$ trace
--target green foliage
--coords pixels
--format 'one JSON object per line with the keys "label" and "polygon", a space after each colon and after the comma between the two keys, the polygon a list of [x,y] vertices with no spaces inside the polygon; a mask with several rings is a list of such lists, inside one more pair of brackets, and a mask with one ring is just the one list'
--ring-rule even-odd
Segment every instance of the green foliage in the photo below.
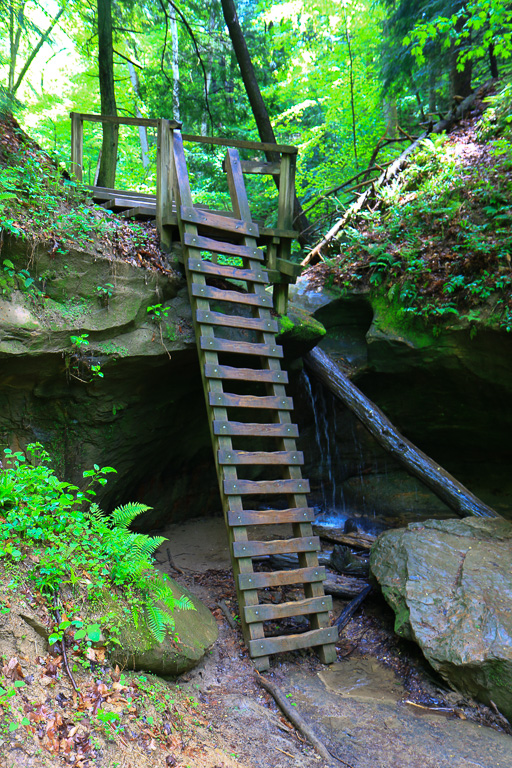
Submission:
{"label": "green foliage", "polygon": [[170,310],[170,307],[159,304],[147,306],[147,312],[152,320],[156,322],[160,322],[162,318],[167,318]]}
{"label": "green foliage", "polygon": [[35,280],[27,269],[17,271],[12,261],[5,259],[3,262],[3,270],[0,274],[0,290],[5,297],[10,297],[14,290],[18,290],[36,300],[42,296],[42,292],[38,287]]}
{"label": "green foliage", "polygon": [[12,156],[7,156],[7,162],[0,166],[0,230],[18,237],[53,241],[52,252],[65,254],[67,245],[73,242],[84,246],[98,237],[105,237],[113,227],[107,215],[98,216],[92,207],[86,204],[85,190],[76,183],[64,179],[60,168],[43,155],[37,155],[32,149],[25,149]]}
{"label": "green foliage", "polygon": [[466,61],[481,58],[488,54],[489,46],[493,46],[494,56],[507,60],[512,54],[512,9],[506,0],[469,0],[457,11],[448,15],[439,14],[430,21],[417,23],[410,33],[404,39],[404,46],[412,45],[411,51],[417,62],[422,65],[425,61],[424,51],[429,41],[439,40],[442,46],[448,49],[456,45],[459,49],[457,67],[462,70]]}
{"label": "green foliage", "polygon": [[482,142],[500,136],[509,141],[500,147],[505,154],[510,145],[510,139],[512,131],[512,82],[508,82],[494,95],[486,98],[486,103],[488,106],[479,124],[477,131],[477,136]]}
{"label": "green foliage", "polygon": [[[158,574],[152,562],[153,551],[166,539],[131,532],[128,527],[136,517],[149,509],[146,505],[133,503],[117,508],[109,519],[93,501],[96,484],[105,485],[107,473],[116,472],[112,467],[95,467],[83,473],[89,482],[84,492],[66,482],[59,480],[49,465],[49,456],[38,442],[27,447],[28,458],[22,453],[6,449],[4,466],[0,471],[0,557],[7,563],[15,564],[25,559],[29,553],[34,564],[27,575],[37,589],[50,600],[63,584],[86,589],[90,597],[100,599],[105,591],[127,597],[136,616],[141,612],[150,631],[159,642],[164,639],[166,628],[173,626],[172,610],[193,608],[186,597],[176,600],[166,579]],[[71,625],[79,631],[78,638],[87,636],[91,641],[97,633],[95,625],[86,626],[84,635],[82,628],[72,623],[57,626],[54,636],[55,642]]]}
{"label": "green foliage", "polygon": [[458,153],[456,144],[442,136],[422,143],[399,179],[380,194],[380,210],[360,219],[359,229],[345,230],[341,256],[335,264],[324,266],[326,283],[343,286],[366,283],[382,294],[397,313],[410,323],[422,319],[437,328],[457,317],[472,329],[481,318],[505,330],[510,330],[512,311],[512,276],[510,267],[512,258],[512,185],[510,178],[512,151],[507,140],[497,139],[490,147],[493,164],[486,165],[486,173],[482,175],[480,167],[465,162]]}

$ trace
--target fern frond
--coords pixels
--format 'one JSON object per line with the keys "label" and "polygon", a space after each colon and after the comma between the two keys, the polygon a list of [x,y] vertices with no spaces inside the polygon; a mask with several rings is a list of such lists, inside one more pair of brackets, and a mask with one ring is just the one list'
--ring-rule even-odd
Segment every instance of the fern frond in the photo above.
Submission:
{"label": "fern frond", "polygon": [[149,563],[155,550],[166,540],[165,537],[151,537],[144,534],[135,534],[130,534],[129,548],[126,556],[135,561],[140,560]]}
{"label": "fern frond", "polygon": [[148,603],[146,607],[146,623],[153,637],[160,643],[164,641],[168,625],[169,626],[174,629],[174,620],[171,614],[161,609],[153,603]]}
{"label": "fern frond", "polygon": [[165,579],[158,578],[151,580],[149,587],[151,596],[155,600],[159,600],[163,602],[167,608],[172,611],[176,609],[185,610],[197,610],[190,599],[184,595],[178,598],[175,597],[171,588],[165,581]]}
{"label": "fern frond", "polygon": [[142,503],[134,502],[130,502],[125,505],[117,507],[112,514],[112,521],[114,526],[126,529],[132,523],[135,518],[144,512],[149,510],[152,508]]}

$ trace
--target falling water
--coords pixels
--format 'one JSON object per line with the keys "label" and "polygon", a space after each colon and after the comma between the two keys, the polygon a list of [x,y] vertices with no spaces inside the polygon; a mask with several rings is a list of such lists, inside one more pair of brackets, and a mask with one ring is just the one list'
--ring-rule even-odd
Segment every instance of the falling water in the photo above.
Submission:
{"label": "falling water", "polygon": [[320,459],[318,468],[321,496],[321,512],[318,522],[339,525],[343,523],[347,516],[341,487],[336,484],[336,469],[340,464],[341,458],[338,443],[336,439],[337,425],[337,412],[334,398],[320,385],[313,386],[305,369],[302,373],[304,387],[311,405],[315,427],[315,441]]}

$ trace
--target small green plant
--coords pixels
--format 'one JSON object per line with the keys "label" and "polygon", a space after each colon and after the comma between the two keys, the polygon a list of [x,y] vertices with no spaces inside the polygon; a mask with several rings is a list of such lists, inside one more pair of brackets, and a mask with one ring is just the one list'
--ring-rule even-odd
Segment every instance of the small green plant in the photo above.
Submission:
{"label": "small green plant", "polygon": [[159,322],[163,318],[167,318],[171,307],[167,307],[161,304],[158,304],[147,307],[147,312],[150,316],[153,321]]}
{"label": "small green plant", "polygon": [[114,285],[110,283],[104,283],[106,284],[96,286],[96,294],[101,304],[108,309],[109,305],[109,302],[113,295],[114,291]]}
{"label": "small green plant", "polygon": [[72,345],[80,349],[81,348],[89,346],[88,338],[89,334],[83,334],[78,336],[74,335],[70,336],[70,340]]}

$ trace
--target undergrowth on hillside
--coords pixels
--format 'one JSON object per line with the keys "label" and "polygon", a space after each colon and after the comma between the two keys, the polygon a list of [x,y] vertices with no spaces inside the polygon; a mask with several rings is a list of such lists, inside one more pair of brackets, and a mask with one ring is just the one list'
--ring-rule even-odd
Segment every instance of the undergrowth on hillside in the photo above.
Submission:
{"label": "undergrowth on hillside", "polygon": [[333,247],[330,258],[311,270],[311,280],[345,289],[366,286],[384,296],[403,319],[422,319],[434,324],[434,329],[456,318],[466,321],[471,327],[478,319],[508,331],[512,331],[512,143],[512,125],[510,111],[512,86],[508,86],[493,99],[491,109],[478,124],[466,124],[457,136],[431,136],[422,142],[408,166],[393,183],[381,190],[373,208],[362,211]]}
{"label": "undergrowth on hillside", "polygon": [[64,257],[70,249],[101,251],[141,266],[169,273],[160,251],[155,228],[145,223],[126,221],[91,203],[86,188],[73,179],[21,130],[12,116],[0,113],[0,249],[5,236],[12,236],[26,242],[28,253],[32,255],[37,245],[43,245],[54,258]]}
{"label": "undergrowth on hillside", "polygon": [[[84,473],[90,484],[85,491],[59,479],[49,465],[50,457],[37,442],[27,447],[29,461],[22,452],[5,451],[4,465],[0,472],[0,557],[12,571],[15,585],[16,565],[29,557],[33,565],[27,577],[34,587],[48,602],[51,610],[58,605],[60,591],[64,586],[86,593],[86,600],[101,602],[106,594],[118,595],[128,602],[135,625],[142,619],[158,642],[163,642],[168,627],[174,627],[172,613],[175,608],[189,609],[193,606],[186,597],[176,600],[164,577],[157,572],[152,561],[152,553],[166,539],[131,532],[128,527],[138,515],[149,509],[146,505],[133,503],[117,508],[108,519],[93,500],[95,484],[106,484],[106,474],[116,471],[112,467],[95,468]],[[76,631],[77,627],[71,623],[59,630]]]}

